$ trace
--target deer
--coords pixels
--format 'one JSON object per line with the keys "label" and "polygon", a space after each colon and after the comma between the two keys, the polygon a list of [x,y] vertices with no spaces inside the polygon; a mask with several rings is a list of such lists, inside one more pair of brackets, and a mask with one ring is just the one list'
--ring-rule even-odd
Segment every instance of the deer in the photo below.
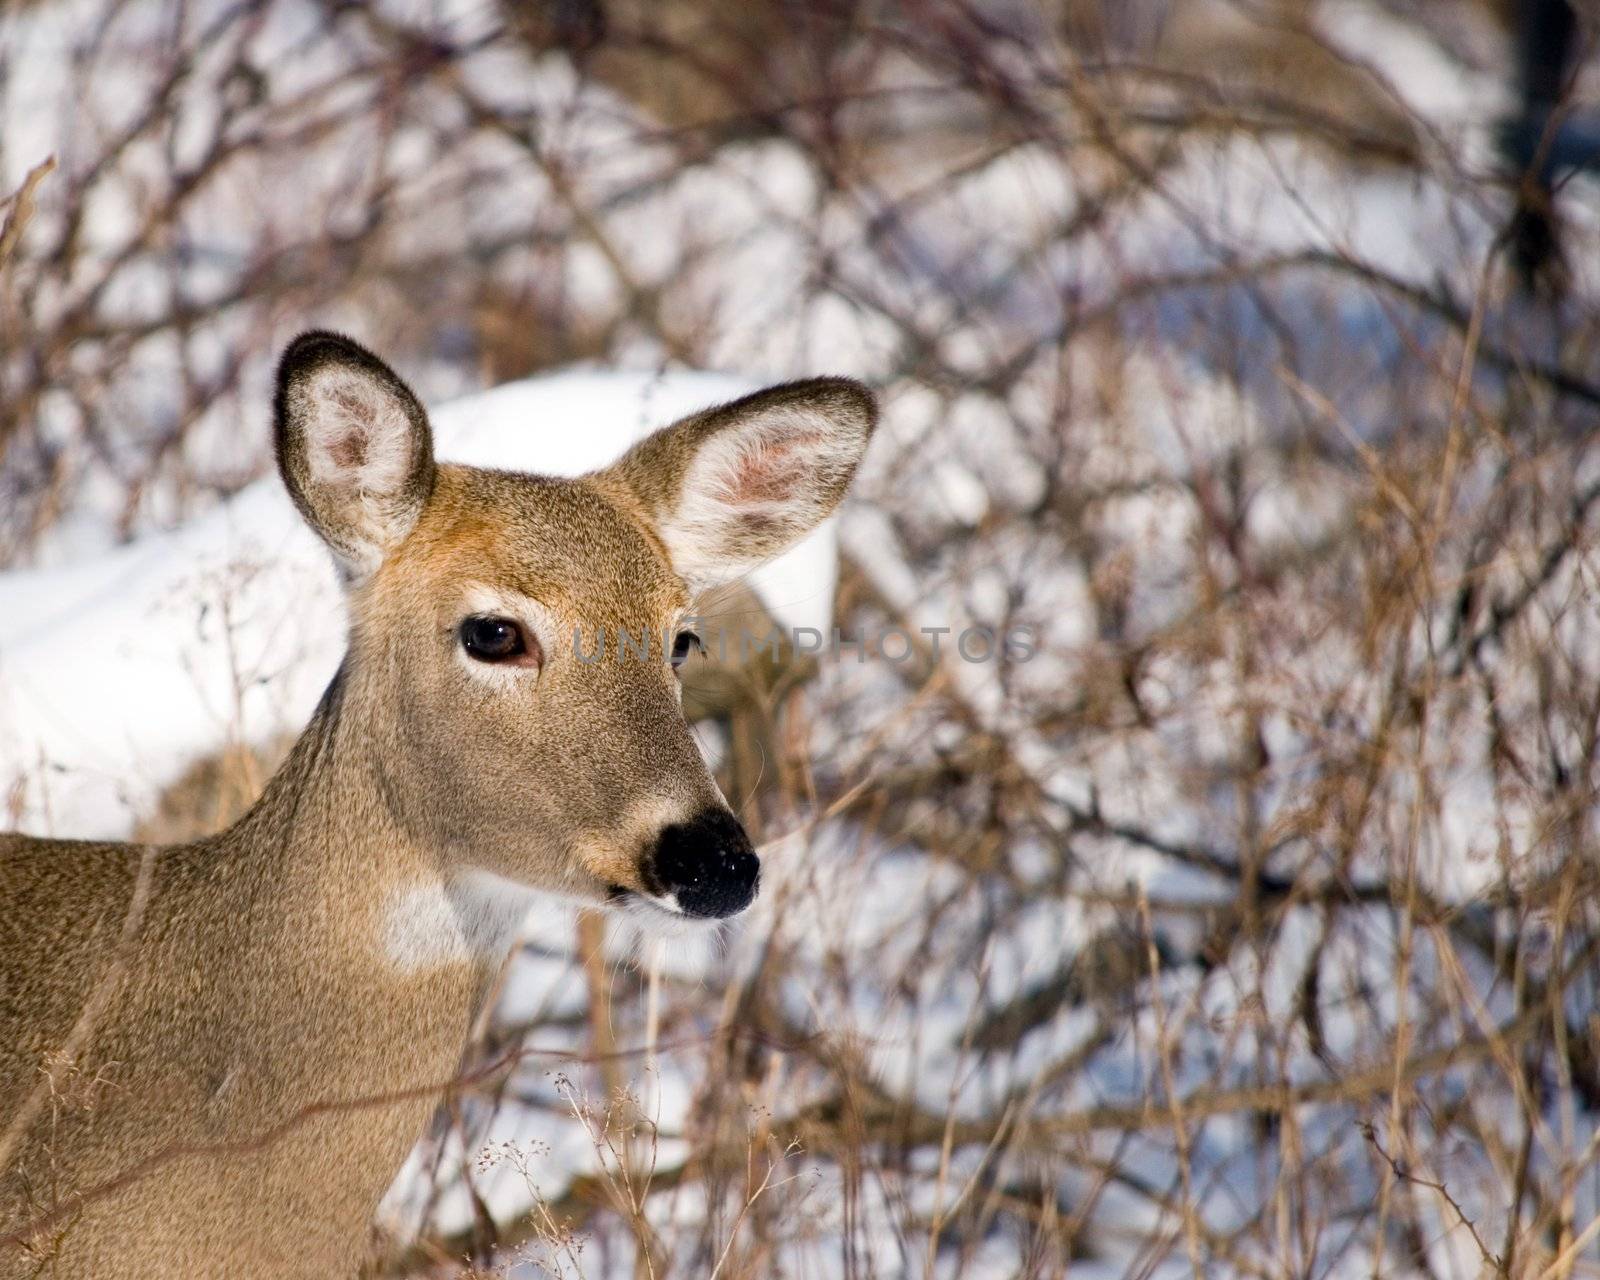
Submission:
{"label": "deer", "polygon": [[[624,915],[661,936],[715,928],[748,907],[759,891],[760,859],[705,763],[682,714],[678,670],[698,643],[685,621],[698,594],[784,552],[838,508],[878,420],[872,393],[838,376],[786,383],[692,415],[644,438],[612,465],[571,480],[436,462],[426,409],[391,367],[351,338],[315,330],[292,341],[278,365],[273,411],[276,466],[296,508],[330,550],[342,581],[348,628],[347,652],[304,731],[255,804],[230,828],[187,845],[146,846],[0,834],[0,1277],[344,1277],[362,1267],[373,1212],[461,1065],[468,1038],[535,894]],[[628,634],[660,643],[618,647],[594,661],[595,636]]]}

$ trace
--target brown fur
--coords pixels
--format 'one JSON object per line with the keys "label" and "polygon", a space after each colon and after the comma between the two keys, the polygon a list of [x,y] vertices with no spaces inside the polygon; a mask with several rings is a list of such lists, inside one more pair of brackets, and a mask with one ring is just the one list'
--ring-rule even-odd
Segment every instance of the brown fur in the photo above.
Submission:
{"label": "brown fur", "polygon": [[[257,803],[227,831],[189,844],[155,847],[0,836],[0,1277],[338,1276],[355,1272],[372,1211],[455,1071],[494,956],[448,953],[416,972],[384,959],[396,899],[474,868],[525,885],[603,904],[612,885],[644,892],[641,861],[661,826],[722,802],[686,728],[666,661],[578,663],[563,648],[534,672],[486,682],[456,648],[473,583],[531,598],[563,629],[669,630],[690,600],[658,527],[708,430],[702,417],[656,436],[616,469],[571,481],[434,465],[422,408],[383,364],[345,339],[313,334],[286,356],[279,400],[280,466],[298,505],[340,558],[350,584],[351,648],[309,726]],[[330,362],[361,379],[362,410],[409,437],[344,443],[346,423],[306,416],[303,380]],[[776,390],[776,403],[866,442],[872,402],[855,385],[829,380]],[[337,466],[359,469],[375,447],[408,461],[387,492],[314,476],[304,440],[322,432]],[[838,477],[795,474],[798,500],[825,514],[844,492]],[[756,396],[719,412],[725,430],[773,408]]]}

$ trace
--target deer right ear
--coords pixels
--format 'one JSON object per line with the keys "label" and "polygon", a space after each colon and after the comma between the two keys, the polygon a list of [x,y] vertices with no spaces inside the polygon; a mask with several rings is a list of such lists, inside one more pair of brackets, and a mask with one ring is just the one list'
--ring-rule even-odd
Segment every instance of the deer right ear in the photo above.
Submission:
{"label": "deer right ear", "polygon": [[355,584],[371,574],[413,528],[433,488],[435,473],[430,426],[424,408],[402,380],[380,359],[355,342],[335,333],[315,331],[302,334],[288,347],[279,365],[275,406],[275,443],[280,474],[298,510],[334,553],[347,581]]}
{"label": "deer right ear", "polygon": [[877,416],[875,400],[866,387],[844,378],[816,378],[770,388],[684,419],[643,439],[610,469],[643,503],[676,571],[693,591],[739,576],[786,551],[815,528],[841,502],[873,432]]}

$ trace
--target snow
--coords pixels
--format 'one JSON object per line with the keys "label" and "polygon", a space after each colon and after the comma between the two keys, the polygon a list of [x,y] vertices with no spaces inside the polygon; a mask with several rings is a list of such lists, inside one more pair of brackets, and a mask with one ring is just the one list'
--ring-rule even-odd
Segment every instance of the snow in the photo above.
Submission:
{"label": "snow", "polygon": [[[60,567],[0,575],[0,794],[11,796],[18,830],[98,839],[124,836],[188,763],[230,742],[263,743],[300,729],[341,658],[344,634],[342,605],[330,556],[296,514],[277,476],[260,479],[208,514],[174,530]],[[437,407],[433,415],[438,456],[447,461],[572,477],[610,462],[644,434],[693,411],[749,393],[756,384],[738,377],[692,372],[654,374],[574,371],[509,384]],[[748,580],[782,627],[829,628],[838,553],[832,520]]]}

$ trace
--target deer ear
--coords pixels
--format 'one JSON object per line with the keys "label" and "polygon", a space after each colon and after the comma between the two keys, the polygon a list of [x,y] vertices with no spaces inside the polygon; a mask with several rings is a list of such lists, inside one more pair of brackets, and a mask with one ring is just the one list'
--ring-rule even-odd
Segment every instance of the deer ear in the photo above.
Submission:
{"label": "deer ear", "polygon": [[820,378],[778,386],[689,417],[644,439],[612,468],[643,503],[667,549],[675,571],[695,590],[733,578],[786,551],[830,515],[842,500],[877,422],[874,396],[861,384],[842,378]]}
{"label": "deer ear", "polygon": [[381,360],[354,341],[337,334],[315,331],[300,335],[287,349],[279,365],[275,406],[275,445],[280,472],[293,501],[311,526],[332,549],[348,582],[356,583],[367,577],[412,530],[433,488],[435,472],[431,434],[425,410],[403,381]]}

